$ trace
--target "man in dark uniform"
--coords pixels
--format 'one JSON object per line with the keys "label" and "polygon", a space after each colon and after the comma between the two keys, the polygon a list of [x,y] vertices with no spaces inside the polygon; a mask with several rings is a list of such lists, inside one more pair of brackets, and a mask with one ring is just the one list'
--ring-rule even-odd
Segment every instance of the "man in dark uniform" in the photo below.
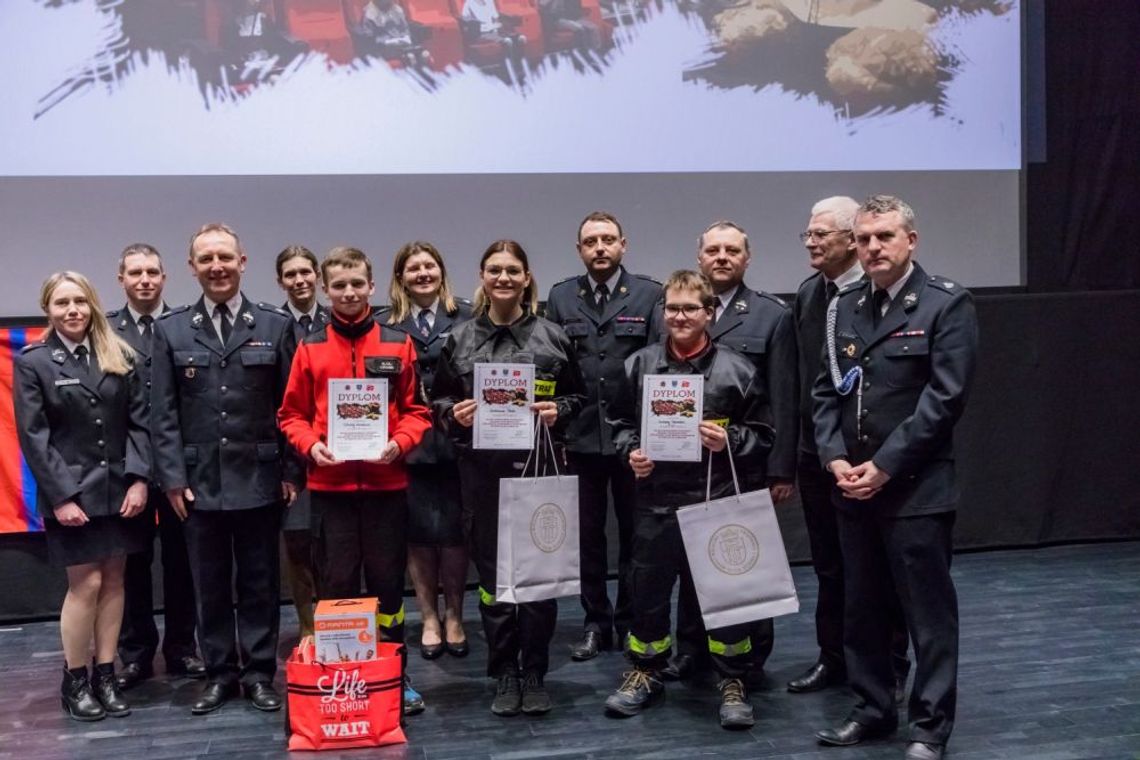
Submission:
{"label": "man in dark uniform", "polygon": [[[287,511],[283,521],[284,570],[298,618],[300,636],[312,635],[314,631],[314,612],[313,601],[318,589],[314,571],[315,561],[310,494],[307,489],[299,492],[297,498]],[[278,254],[275,264],[278,286],[287,293],[287,301],[281,308],[293,318],[294,339],[298,345],[308,335],[321,329],[330,322],[329,309],[318,302],[316,293],[319,277],[319,264],[314,253],[302,245],[289,245]]]}
{"label": "man in dark uniform", "polygon": [[[786,501],[794,491],[797,420],[796,351],[794,329],[790,307],[777,296],[748,288],[742,281],[751,260],[750,244],[745,229],[730,221],[718,221],[707,227],[698,240],[698,262],[700,270],[710,281],[717,299],[714,320],[708,331],[714,343],[731,348],[749,360],[756,369],[760,384],[770,405],[771,419],[775,428],[775,440],[765,466],[752,468],[743,477],[742,487],[752,490],[769,488],[775,505]],[[682,585],[678,599],[677,631],[678,654],[663,672],[666,679],[684,679],[694,674],[707,657],[707,639],[696,598]],[[754,674],[761,674],[774,642],[771,619],[755,622],[750,631]]]}
{"label": "man in dark uniform", "polygon": [[[193,586],[181,520],[174,514],[162,489],[152,482],[148,488],[147,511],[138,518],[153,527],[157,511],[159,540],[161,545],[164,616],[162,647],[167,673],[195,678],[205,677],[205,665],[196,653]],[[147,392],[149,416],[153,331],[154,320],[167,310],[162,297],[166,277],[161,256],[155,248],[145,243],[136,243],[126,247],[120,256],[118,279],[125,291],[128,303],[121,309],[107,314],[111,328],[136,351],[136,368]],[[154,620],[152,578],[153,543],[148,551],[128,555],[125,568],[123,618],[118,644],[118,652],[123,665],[116,677],[120,688],[126,690],[153,674],[153,660],[159,644],[159,633]]]}
{"label": "man in dark uniform", "polygon": [[952,281],[927,275],[911,258],[918,241],[912,208],[894,196],[872,196],[858,209],[854,232],[857,254],[869,280],[846,288],[829,308],[826,344],[828,358],[814,388],[814,418],[819,457],[835,478],[834,498],[845,569],[845,649],[848,678],[857,700],[844,723],[816,734],[822,744],[845,746],[895,731],[898,715],[892,693],[891,621],[885,614],[895,593],[901,603],[915,650],[915,676],[908,707],[909,733],[906,760],[935,760],[942,758],[955,718],[958,645],[957,597],[951,576],[952,534],[958,491],[954,468],[952,431],[964,408],[975,370],[978,338],[977,319],[971,295]]}
{"label": "man in dark uniform", "polygon": [[[799,411],[801,426],[799,441],[798,486],[811,549],[812,564],[818,581],[818,592],[815,615],[816,632],[820,653],[817,662],[787,684],[788,691],[795,693],[810,692],[846,682],[846,671],[843,650],[843,563],[831,493],[835,479],[822,467],[816,449],[812,419],[812,388],[819,373],[827,307],[838,291],[860,280],[864,273],[857,259],[852,230],[859,203],[850,197],[837,196],[822,200],[813,207],[806,231],[800,237],[809,255],[809,265],[817,271],[800,285],[793,307],[799,352]],[[909,666],[907,655],[907,632],[901,609],[896,602],[893,630],[896,700],[902,700]]]}
{"label": "man in dark uniform", "polygon": [[[595,657],[601,649],[611,648],[615,631],[621,647],[629,628],[632,611],[628,579],[635,494],[634,474],[623,464],[613,445],[611,426],[607,418],[622,380],[624,361],[629,355],[653,341],[651,326],[654,308],[661,296],[661,285],[647,277],[632,274],[620,266],[628,245],[620,224],[613,215],[601,211],[589,214],[578,227],[577,249],[587,273],[553,285],[546,304],[546,318],[562,326],[574,343],[588,395],[585,408],[567,427],[567,445],[572,471],[578,475],[580,487],[581,603],[585,613],[583,638],[571,648],[571,659],[582,661]],[[606,587],[608,556],[605,530],[609,500],[612,496],[618,527],[618,588],[616,607],[610,603]]]}
{"label": "man in dark uniform", "polygon": [[[273,688],[279,619],[279,533],[282,508],[294,499],[301,476],[297,461],[288,454],[276,425],[276,413],[286,385],[295,341],[290,316],[271,305],[250,302],[239,290],[246,259],[236,233],[224,225],[210,223],[191,238],[189,266],[204,291],[196,304],[170,311],[156,322],[153,364],[152,413],[156,471],[175,512],[183,518],[196,594],[200,642],[210,681],[190,711],[197,715],[214,711],[236,692],[239,681],[255,708],[278,710],[282,701]],[[236,625],[230,579],[236,584]]]}

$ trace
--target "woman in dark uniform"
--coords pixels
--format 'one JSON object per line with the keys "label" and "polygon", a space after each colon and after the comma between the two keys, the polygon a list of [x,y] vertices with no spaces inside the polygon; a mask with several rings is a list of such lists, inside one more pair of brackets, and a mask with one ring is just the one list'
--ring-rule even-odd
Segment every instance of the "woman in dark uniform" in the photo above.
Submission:
{"label": "woman in dark uniform", "polygon": [[516,605],[495,601],[499,479],[518,477],[529,452],[522,450],[474,450],[471,445],[476,402],[473,398],[474,364],[482,362],[534,363],[537,401],[531,406],[543,424],[558,429],[581,408],[585,397],[572,343],[560,327],[535,315],[537,289],[524,249],[512,240],[499,240],[487,249],[480,262],[482,285],[475,298],[475,318],[456,327],[442,350],[433,386],[433,408],[437,421],[459,447],[465,523],[480,583],[480,609],[489,649],[488,675],[499,680],[491,710],[497,715],[538,714],[549,712],[552,704],[543,684],[557,612],[555,599]]}
{"label": "woman in dark uniform", "polygon": [[[37,507],[44,518],[49,556],[54,565],[67,567],[68,589],[59,618],[66,662],[62,688],[62,706],[75,720],[88,721],[129,714],[130,710],[115,682],[113,665],[123,610],[125,555],[145,550],[152,535],[136,517],[146,505],[149,470],[149,446],[146,425],[146,393],[134,372],[132,349],[111,330],[89,281],[77,272],[60,272],[46,279],[41,291],[41,306],[50,322],[41,342],[26,347],[15,361],[15,409],[22,452],[37,482]],[[93,639],[95,671],[89,679],[86,665]]]}
{"label": "woman in dark uniform", "polygon": [[[420,445],[411,451],[406,460],[409,478],[408,569],[422,616],[421,656],[432,660],[447,652],[456,657],[467,656],[468,646],[462,623],[462,607],[468,567],[468,556],[463,534],[459,475],[454,447],[441,430],[434,428],[426,433]],[[405,245],[396,253],[389,289],[390,306],[381,312],[388,322],[411,335],[417,354],[417,369],[425,398],[430,398],[439,355],[454,326],[473,317],[471,303],[453,296],[441,254],[431,243],[416,241]],[[444,610],[441,623],[438,605],[439,590],[443,590]]]}

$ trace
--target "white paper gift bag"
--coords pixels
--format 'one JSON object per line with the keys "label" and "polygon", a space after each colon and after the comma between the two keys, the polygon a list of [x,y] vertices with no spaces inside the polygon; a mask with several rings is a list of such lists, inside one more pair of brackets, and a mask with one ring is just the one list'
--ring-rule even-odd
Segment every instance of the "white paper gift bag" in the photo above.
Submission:
{"label": "white paper gift bag", "polygon": [[539,477],[542,442],[537,440],[532,454],[535,464],[533,476],[525,476],[530,463],[529,457],[521,477],[500,479],[495,600],[517,604],[578,595],[581,591],[578,501],[578,476],[559,474],[550,433],[543,424],[537,423],[536,438],[545,438],[555,476]]}
{"label": "white paper gift bag", "polygon": [[[686,554],[706,628],[713,629],[798,612],[799,603],[770,494],[767,489],[741,494],[731,453],[728,449],[736,495],[710,501],[711,482],[707,485],[705,502],[679,509],[677,516]],[[711,454],[709,474],[711,480]]]}

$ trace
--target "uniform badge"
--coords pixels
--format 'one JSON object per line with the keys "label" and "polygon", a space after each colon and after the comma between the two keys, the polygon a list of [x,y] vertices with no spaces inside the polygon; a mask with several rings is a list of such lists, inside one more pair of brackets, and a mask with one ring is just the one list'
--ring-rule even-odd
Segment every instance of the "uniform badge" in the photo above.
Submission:
{"label": "uniform badge", "polygon": [[125,328],[127,325],[127,321],[125,318],[121,320],[120,324],[120,328]]}
{"label": "uniform badge", "polygon": [[203,319],[202,313],[195,313],[191,319],[191,323],[192,327],[197,328],[201,326]]}
{"label": "uniform badge", "polygon": [[619,288],[619,292],[625,294],[628,290],[627,286],[622,286]]}
{"label": "uniform badge", "polygon": [[192,367],[187,367],[185,370],[184,375],[186,379],[193,379],[196,375],[196,368]]}
{"label": "uniform badge", "polygon": [[243,320],[247,326],[252,327],[254,326],[254,318],[251,312],[246,311],[241,314]]}
{"label": "uniform badge", "polygon": [[844,350],[845,355],[850,358],[854,358],[857,351],[855,343],[849,343]]}
{"label": "uniform badge", "polygon": [[585,289],[580,289],[578,292],[578,296],[581,297],[585,297],[585,296],[587,292]]}
{"label": "uniform badge", "polygon": [[747,305],[746,301],[742,300],[737,300],[733,305],[736,310],[742,312],[747,310]]}
{"label": "uniform badge", "polygon": [[949,289],[955,287],[955,283],[954,283],[950,281],[944,281],[944,286]]}
{"label": "uniform badge", "polygon": [[858,307],[862,307],[865,303],[866,299],[866,295],[864,295],[858,300],[857,305]]}
{"label": "uniform badge", "polygon": [[61,363],[66,360],[67,353],[62,349],[57,348],[52,351],[52,360],[58,363]]}
{"label": "uniform badge", "polygon": [[82,381],[78,378],[66,378],[64,379],[60,379],[55,381],[55,386],[59,387],[75,385],[79,385]]}
{"label": "uniform badge", "polygon": [[905,295],[904,300],[904,306],[908,307],[913,306],[917,302],[918,298],[917,294],[913,292],[910,292]]}

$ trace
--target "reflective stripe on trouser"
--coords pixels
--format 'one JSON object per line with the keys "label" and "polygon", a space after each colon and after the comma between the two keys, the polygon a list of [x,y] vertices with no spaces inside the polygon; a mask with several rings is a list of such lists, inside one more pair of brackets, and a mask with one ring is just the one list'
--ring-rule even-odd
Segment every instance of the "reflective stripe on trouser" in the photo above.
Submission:
{"label": "reflective stripe on trouser", "polygon": [[629,638],[629,650],[635,654],[647,657],[652,657],[668,653],[671,649],[672,641],[671,635],[657,641],[647,642],[643,642],[634,635],[632,633]]}
{"label": "reflective stripe on trouser", "polygon": [[716,640],[712,636],[708,636],[708,648],[710,653],[730,657],[740,656],[752,652],[752,647],[751,639],[747,637],[740,641],[733,643],[728,643]]}
{"label": "reflective stripe on trouser", "polygon": [[382,612],[378,612],[376,616],[377,625],[380,631],[382,641],[394,641],[403,642],[403,636],[405,617],[405,608],[402,602],[396,613],[392,614],[386,614]]}
{"label": "reflective stripe on trouser", "polygon": [[497,601],[493,591],[496,587],[496,569],[499,478],[515,476],[514,468],[496,468],[473,463],[468,459],[460,462],[465,512],[470,512],[469,535],[470,551],[479,579],[480,613],[488,645],[488,676],[497,677],[507,672],[532,671],[544,676],[549,667],[549,645],[554,633],[557,615],[557,602],[553,600],[515,605]]}

